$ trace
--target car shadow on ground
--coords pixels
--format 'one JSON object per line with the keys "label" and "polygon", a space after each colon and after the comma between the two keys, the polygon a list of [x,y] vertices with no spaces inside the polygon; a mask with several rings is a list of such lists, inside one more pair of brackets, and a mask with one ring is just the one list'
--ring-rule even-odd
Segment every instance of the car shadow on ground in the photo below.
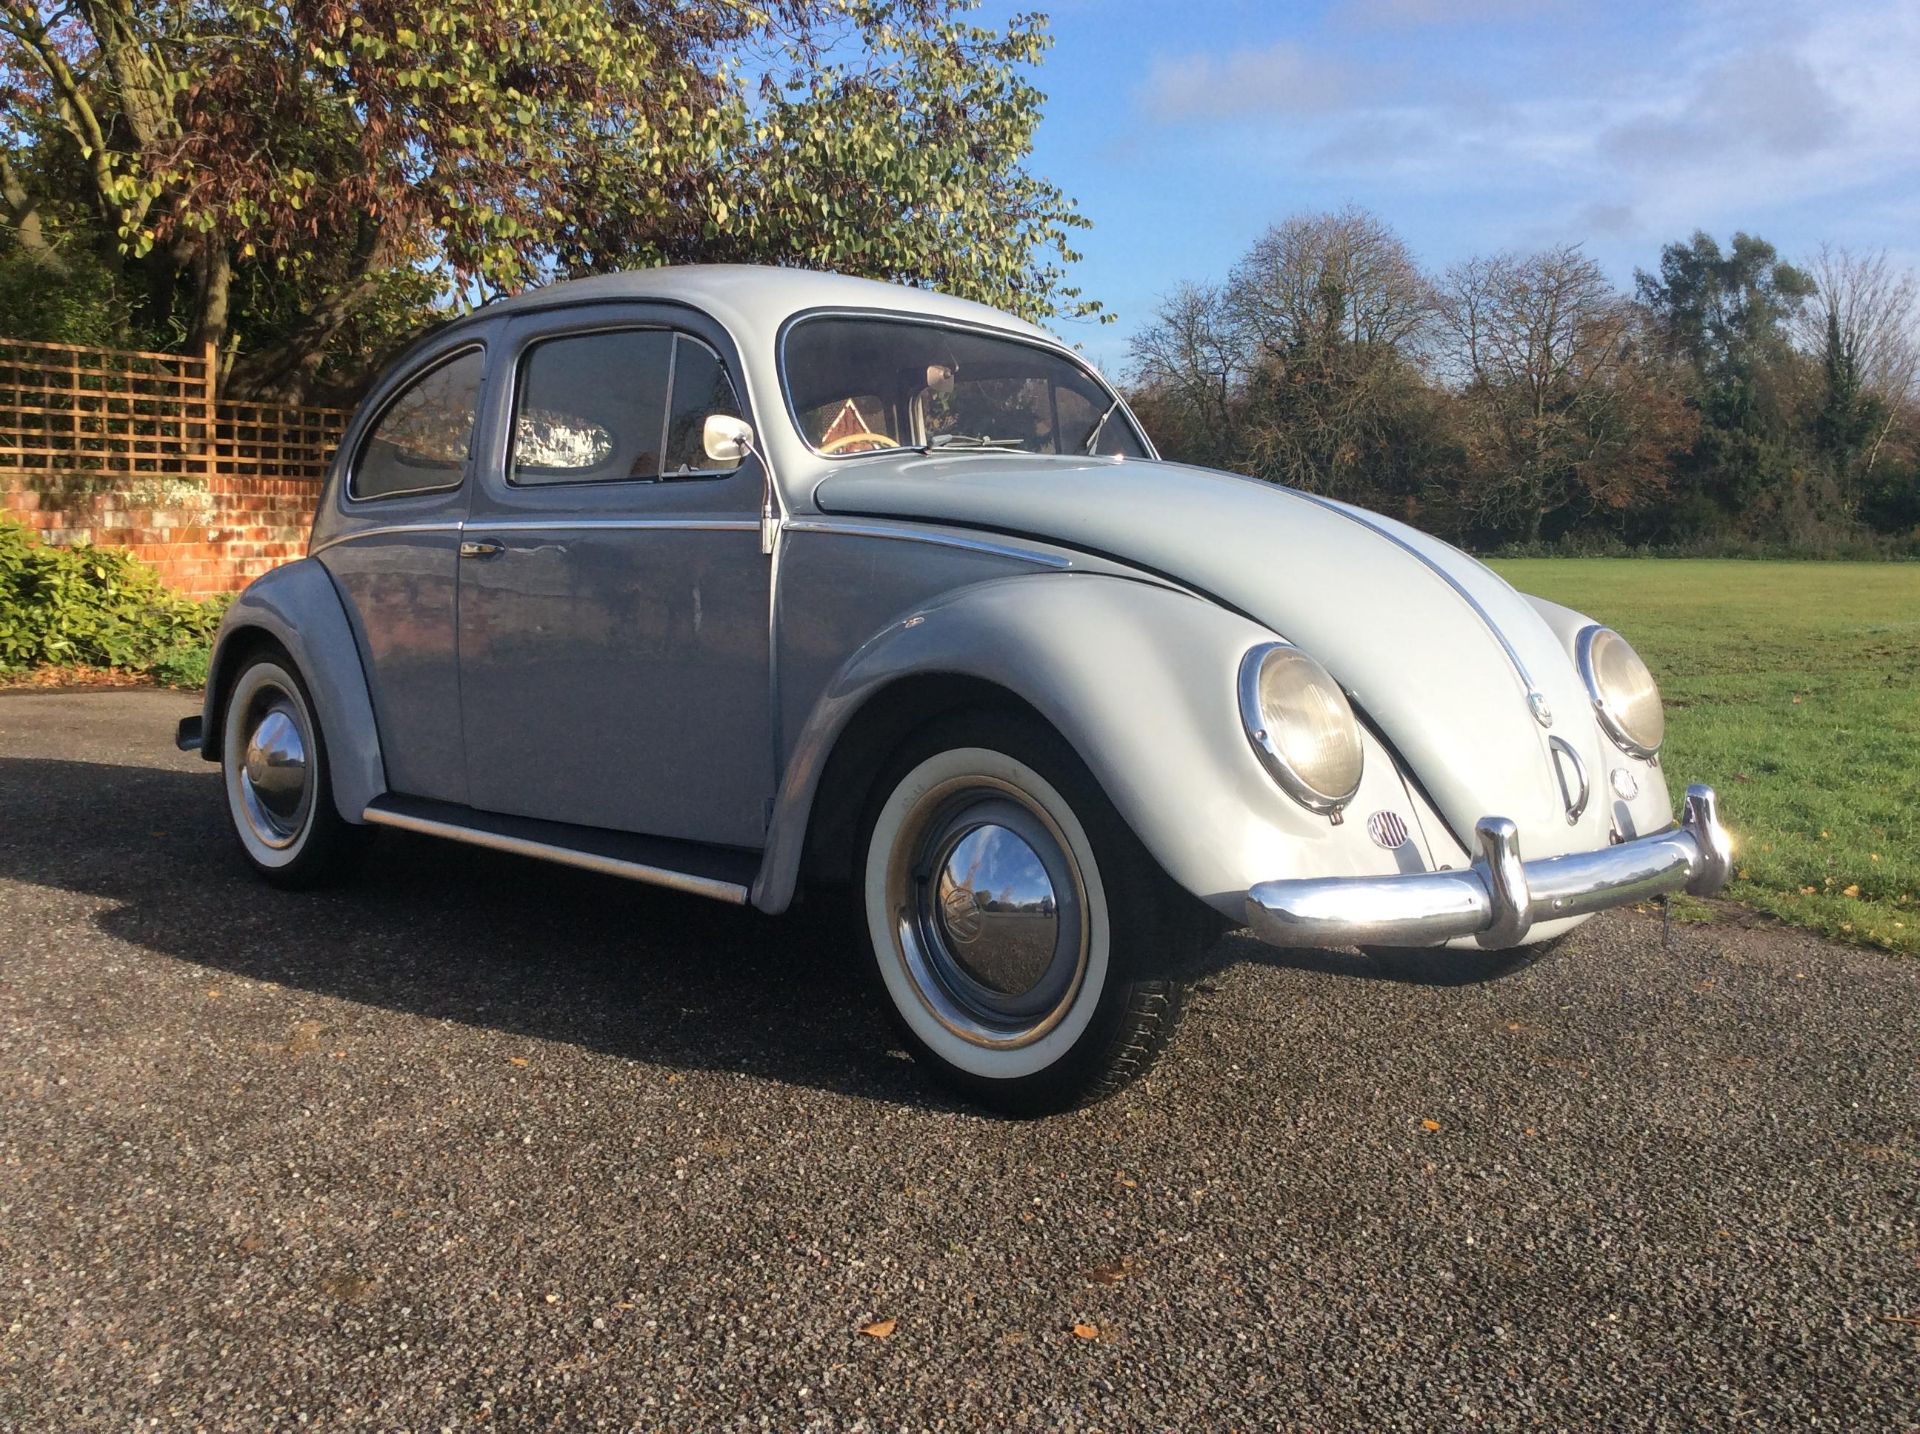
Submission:
{"label": "car shadow on ground", "polygon": [[[112,903],[93,918],[105,934],[149,951],[214,970],[432,1019],[482,1026],[676,1068],[729,1070],[864,1097],[940,1109],[962,1109],[907,1062],[869,987],[863,943],[841,903],[812,902],[780,918],[620,880],[399,832],[381,831],[361,872],[340,887],[318,892],[285,893],[258,880],[240,857],[226,825],[217,772],[0,757],[0,878],[87,894]],[[1249,959],[1338,976],[1380,976],[1376,965],[1358,954],[1275,951],[1246,937],[1228,936],[1190,973],[1203,982],[1224,963]]]}

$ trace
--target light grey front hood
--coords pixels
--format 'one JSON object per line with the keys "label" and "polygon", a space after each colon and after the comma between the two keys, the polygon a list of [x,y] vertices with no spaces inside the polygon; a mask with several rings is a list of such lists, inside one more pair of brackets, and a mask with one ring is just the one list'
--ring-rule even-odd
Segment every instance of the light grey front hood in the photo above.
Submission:
{"label": "light grey front hood", "polygon": [[[1483,565],[1446,544],[1380,515],[1234,475],[1166,463],[973,453],[961,455],[879,457],[847,462],[818,483],[813,498],[825,513],[922,520],[1030,536],[1129,562],[1192,586],[1250,615],[1322,661],[1397,750],[1458,838],[1468,839],[1479,817],[1498,814],[1518,822],[1529,858],[1595,848],[1608,840],[1602,759],[1585,689],[1565,648],[1529,601]],[[1594,798],[1579,824],[1569,824],[1548,741],[1556,735],[1571,743],[1594,782]],[[1544,700],[1553,724],[1544,728],[1531,710],[1530,691]]]}

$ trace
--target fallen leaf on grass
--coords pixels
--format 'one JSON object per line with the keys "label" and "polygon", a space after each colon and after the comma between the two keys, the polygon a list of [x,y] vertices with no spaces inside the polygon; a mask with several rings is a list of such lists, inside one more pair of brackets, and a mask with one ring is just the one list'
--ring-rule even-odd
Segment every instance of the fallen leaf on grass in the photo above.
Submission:
{"label": "fallen leaf on grass", "polygon": [[1072,1332],[1078,1338],[1091,1341],[1096,1340],[1100,1337],[1100,1331],[1098,1326],[1090,1323],[1081,1322],[1073,1325]]}
{"label": "fallen leaf on grass", "polygon": [[1428,1132],[1437,1132],[1442,1129],[1441,1123],[1432,1119],[1423,1119],[1421,1122],[1422,1129]]}
{"label": "fallen leaf on grass", "polygon": [[878,1340],[885,1340],[891,1337],[897,1326],[897,1318],[887,1318],[859,1326],[860,1333]]}
{"label": "fallen leaf on grass", "polygon": [[1844,888],[1842,894],[1847,897],[1857,899],[1860,895],[1860,886],[1856,883],[1850,884]]}

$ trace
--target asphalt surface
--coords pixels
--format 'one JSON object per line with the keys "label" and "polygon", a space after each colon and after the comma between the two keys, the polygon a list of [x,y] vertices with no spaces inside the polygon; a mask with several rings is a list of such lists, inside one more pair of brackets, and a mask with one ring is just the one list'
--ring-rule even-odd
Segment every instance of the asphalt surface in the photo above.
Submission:
{"label": "asphalt surface", "polygon": [[1227,939],[1166,1061],[1118,1101],[1026,1125],[983,1118],[946,1100],[897,1049],[862,995],[855,947],[820,918],[782,921],[490,854],[387,835],[359,883],[329,895],[286,896],[253,882],[229,844],[214,769],[169,746],[187,696],[142,692],[0,695],[0,1419],[6,1429],[386,1429],[1671,1428],[1920,1428],[1920,964],[1767,929],[1675,928],[1629,913],[1592,922],[1550,959],[1499,981],[1435,986],[1384,979],[1359,956],[1290,955]]}

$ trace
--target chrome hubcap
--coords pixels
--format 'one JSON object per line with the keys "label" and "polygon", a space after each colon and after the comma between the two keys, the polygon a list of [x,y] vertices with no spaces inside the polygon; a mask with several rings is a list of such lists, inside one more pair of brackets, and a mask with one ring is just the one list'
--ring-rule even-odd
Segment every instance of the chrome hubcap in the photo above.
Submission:
{"label": "chrome hubcap", "polygon": [[895,915],[898,952],[922,1000],[943,1025],[972,1043],[992,1047],[1020,1046],[1040,1038],[1059,1021],[1076,996],[1085,973],[1088,946],[1083,885],[1067,841],[1051,817],[1022,792],[989,779],[973,778],[936,787],[918,801],[901,828],[889,870],[889,904]]}
{"label": "chrome hubcap", "polygon": [[303,825],[309,798],[309,765],[306,739],[297,713],[282,693],[269,695],[248,736],[241,767],[239,783],[247,818],[256,835],[270,846],[283,847],[291,843]]}

